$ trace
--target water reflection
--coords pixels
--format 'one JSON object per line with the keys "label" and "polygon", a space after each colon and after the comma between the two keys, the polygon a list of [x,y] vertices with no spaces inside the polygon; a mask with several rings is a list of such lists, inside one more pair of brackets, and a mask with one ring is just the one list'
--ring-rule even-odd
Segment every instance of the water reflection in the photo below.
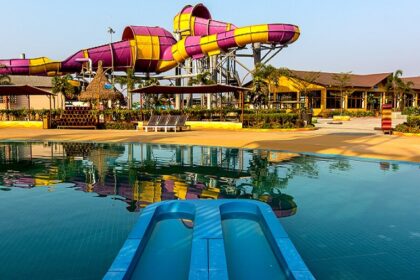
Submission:
{"label": "water reflection", "polygon": [[[75,190],[95,193],[100,197],[109,197],[127,203],[127,211],[138,211],[149,204],[163,200],[188,199],[247,198],[266,202],[272,207],[278,217],[284,217],[294,215],[298,209],[293,197],[285,193],[288,184],[295,176],[304,176],[314,178],[318,176],[317,158],[298,154],[256,150],[248,150],[208,147],[141,144],[58,143],[0,143],[0,186],[0,190],[7,191],[16,188],[48,187],[51,192],[57,183],[64,182],[73,183]],[[348,170],[351,166],[345,158],[331,161],[330,168],[331,172]]]}

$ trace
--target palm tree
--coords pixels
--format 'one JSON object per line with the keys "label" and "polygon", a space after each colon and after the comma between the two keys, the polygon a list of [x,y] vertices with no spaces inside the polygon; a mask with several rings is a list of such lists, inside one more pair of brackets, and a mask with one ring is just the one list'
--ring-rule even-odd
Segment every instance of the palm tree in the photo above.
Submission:
{"label": "palm tree", "polygon": [[130,68],[126,70],[126,76],[120,76],[115,78],[115,83],[117,83],[121,85],[122,91],[126,90],[127,92],[128,108],[131,109],[132,107],[132,91],[137,87],[135,86],[139,84],[143,81],[140,77],[136,77],[135,74],[134,69]]}
{"label": "palm tree", "polygon": [[403,101],[401,105],[401,110],[404,110],[405,104],[405,97],[409,94],[413,94],[413,89],[414,83],[411,81],[406,81],[408,82],[404,82],[402,86],[402,93]]}
{"label": "palm tree", "polygon": [[[212,78],[212,76],[210,72],[209,71],[205,71],[205,72],[199,74],[195,77],[190,79],[188,83],[189,86],[198,85],[211,85],[216,83]],[[202,107],[204,104],[204,94],[201,99]],[[192,98],[192,97],[193,96],[189,97]],[[188,103],[190,103],[189,101]]]}
{"label": "palm tree", "polygon": [[[77,92],[76,88],[72,85],[71,85],[69,81],[74,79],[68,74],[64,76],[57,76],[53,77],[52,82],[52,93],[56,94],[58,93],[62,93],[66,99],[71,100],[72,100],[77,96]],[[62,103],[64,103],[63,101],[62,99]]]}
{"label": "palm tree", "polygon": [[332,75],[332,78],[335,82],[335,86],[339,89],[340,93],[340,97],[341,109],[340,115],[344,114],[343,113],[344,105],[344,96],[352,94],[354,90],[348,88],[351,84],[351,71],[349,72],[341,73]]}
{"label": "palm tree", "polygon": [[[10,76],[9,76],[5,74],[0,74],[0,85],[12,85],[11,80]],[[6,96],[5,99],[7,100],[3,101],[6,103],[7,109],[10,107],[9,100],[10,102],[9,96]],[[3,99],[2,95],[1,97],[0,95],[0,99]],[[1,64],[0,66],[1,68]]]}
{"label": "palm tree", "polygon": [[385,88],[387,92],[392,94],[393,102],[393,107],[401,109],[401,99],[405,85],[403,80],[402,79],[403,71],[401,70],[396,70],[393,74],[388,77]]}
{"label": "palm tree", "polygon": [[268,65],[258,64],[253,72],[252,71],[253,77],[253,88],[251,92],[251,98],[254,104],[258,106],[266,105],[270,99],[270,95],[274,86],[277,87],[279,82],[279,78],[282,76],[290,76],[290,71],[286,68],[282,68],[278,69],[272,66],[273,65]]}
{"label": "palm tree", "polygon": [[208,85],[215,84],[215,82],[216,81],[212,80],[211,74],[209,71],[205,71],[205,72],[199,74],[195,77],[190,79],[188,83],[189,86],[196,85]]}
{"label": "palm tree", "polygon": [[9,85],[13,84],[11,83],[11,79],[8,75],[4,74],[0,74],[0,85]]}
{"label": "palm tree", "polygon": [[[157,95],[145,95],[145,100],[143,104],[143,100],[144,99],[140,98],[140,105],[142,108],[144,104],[146,108],[151,108],[154,106],[159,105],[159,96]],[[160,85],[159,80],[155,78],[142,78],[139,85],[140,88],[156,85]]]}

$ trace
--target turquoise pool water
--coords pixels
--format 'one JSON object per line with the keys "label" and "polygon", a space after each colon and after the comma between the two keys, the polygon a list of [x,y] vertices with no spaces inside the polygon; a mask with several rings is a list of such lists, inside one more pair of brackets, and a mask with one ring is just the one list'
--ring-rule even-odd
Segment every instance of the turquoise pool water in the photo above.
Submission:
{"label": "turquoise pool water", "polygon": [[193,223],[180,217],[167,217],[156,222],[144,250],[132,275],[132,279],[188,279],[190,263],[190,257],[193,231],[192,229]]}
{"label": "turquoise pool water", "polygon": [[[3,143],[0,148],[0,279],[100,279],[107,270],[128,235],[142,208],[151,203],[168,199],[223,198],[249,198],[265,201],[271,206],[314,275],[319,279],[418,279],[420,272],[420,164],[276,152],[272,151],[200,147],[135,144],[113,145],[89,143]],[[258,264],[258,256],[248,261]],[[164,260],[160,267],[166,266]]]}
{"label": "turquoise pool water", "polygon": [[229,277],[233,279],[253,280],[256,279],[287,279],[284,271],[280,265],[270,246],[263,228],[258,220],[254,216],[247,214],[236,214],[223,218],[222,223],[225,249],[226,253]]}

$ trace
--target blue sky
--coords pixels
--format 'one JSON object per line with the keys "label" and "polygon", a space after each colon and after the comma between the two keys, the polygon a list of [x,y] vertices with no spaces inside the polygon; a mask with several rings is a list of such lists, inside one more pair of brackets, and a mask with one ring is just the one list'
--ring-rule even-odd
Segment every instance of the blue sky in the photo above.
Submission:
{"label": "blue sky", "polygon": [[[238,0],[210,0],[202,2],[209,8],[213,18],[234,23],[238,26],[265,23],[291,23],[301,26],[301,37],[297,42],[291,45],[271,62],[274,66],[302,70],[308,70],[362,73],[390,72],[401,68],[406,76],[420,75],[420,0],[355,0],[351,1],[329,0],[260,0],[256,1]],[[112,26],[116,31],[115,38],[120,38],[123,28],[127,25],[140,25],[161,26],[171,31],[173,16],[186,4],[194,4],[199,2],[189,2],[165,0],[142,1],[144,0],[96,1],[82,0],[62,1],[40,0],[35,1],[21,0],[0,0],[1,13],[0,44],[0,58],[13,58],[24,52],[30,57],[47,56],[53,59],[64,59],[77,50],[110,42],[106,31],[108,26]]]}

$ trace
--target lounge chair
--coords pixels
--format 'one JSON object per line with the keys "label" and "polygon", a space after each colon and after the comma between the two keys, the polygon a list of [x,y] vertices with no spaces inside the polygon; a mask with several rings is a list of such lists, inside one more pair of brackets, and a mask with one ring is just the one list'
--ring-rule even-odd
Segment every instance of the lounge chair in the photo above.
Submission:
{"label": "lounge chair", "polygon": [[176,124],[175,132],[177,128],[179,128],[181,132],[183,128],[191,130],[191,126],[190,125],[186,125],[186,123],[188,116],[186,115],[180,115],[178,119],[178,121]]}
{"label": "lounge chair", "polygon": [[186,128],[191,129],[189,125],[186,125],[187,116],[185,115],[178,116],[174,115],[168,115],[164,116],[152,116],[146,126],[144,126],[146,132],[148,132],[148,128],[153,128],[157,133],[158,129],[163,129],[166,133],[169,129],[173,129],[176,133],[178,128],[181,132],[183,128]]}
{"label": "lounge chair", "polygon": [[174,115],[170,115],[168,118],[168,120],[165,126],[163,127],[166,133],[168,130],[169,129],[174,129],[175,133],[177,129],[177,124],[180,116]]}
{"label": "lounge chair", "polygon": [[169,120],[170,115],[165,115],[160,117],[158,122],[154,127],[156,133],[159,130],[157,129],[163,128],[163,130],[166,126]]}
{"label": "lounge chair", "polygon": [[145,131],[148,132],[148,129],[151,128],[155,128],[156,131],[156,127],[159,122],[161,116],[157,115],[152,115],[149,120],[146,126],[144,126]]}

